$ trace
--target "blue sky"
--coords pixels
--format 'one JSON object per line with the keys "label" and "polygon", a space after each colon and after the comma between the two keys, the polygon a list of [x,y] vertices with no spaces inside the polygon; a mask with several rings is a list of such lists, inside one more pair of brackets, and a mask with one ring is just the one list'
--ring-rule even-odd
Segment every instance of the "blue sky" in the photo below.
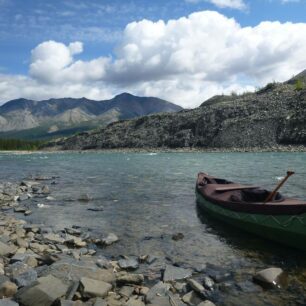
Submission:
{"label": "blue sky", "polygon": [[[306,68],[306,62],[303,56],[306,37],[303,33],[306,22],[306,0],[299,0],[167,0],[99,0],[82,1],[78,0],[0,0],[0,102],[21,96],[34,99],[47,98],[53,96],[85,96],[98,99],[111,96],[122,91],[145,95],[157,95],[187,107],[196,106],[211,95],[223,92],[250,90],[270,80],[282,80]],[[238,52],[231,58],[226,58],[228,53],[215,55],[222,47],[236,45],[227,51],[231,53]],[[203,56],[201,71],[195,69],[200,65],[194,59],[202,49]],[[185,40],[190,46],[191,53],[179,44]],[[142,43],[146,40],[154,46],[154,52]],[[75,50],[69,49],[69,43],[79,42]],[[291,48],[280,50],[287,40]],[[244,47],[247,55],[252,58],[252,63],[244,56]],[[257,46],[256,50],[252,50],[252,38]],[[223,34],[221,24],[225,32],[232,27],[231,33]],[[218,43],[214,41],[214,35],[218,35]],[[92,74],[87,73],[88,69],[95,70]],[[268,26],[261,23],[269,20]],[[197,28],[201,28],[201,33],[197,33]],[[256,71],[250,72],[254,65]],[[80,77],[71,77],[72,73]],[[169,47],[169,40],[174,43]],[[286,68],[281,64],[286,61]],[[209,41],[202,43],[208,37]],[[47,75],[54,75],[48,79]]]}

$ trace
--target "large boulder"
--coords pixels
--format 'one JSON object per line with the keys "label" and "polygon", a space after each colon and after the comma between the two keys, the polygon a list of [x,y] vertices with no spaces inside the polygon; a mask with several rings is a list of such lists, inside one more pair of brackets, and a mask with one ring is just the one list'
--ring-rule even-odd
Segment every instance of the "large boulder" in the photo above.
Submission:
{"label": "large boulder", "polygon": [[21,303],[26,306],[48,306],[52,305],[55,301],[65,295],[68,289],[69,285],[65,284],[59,279],[51,275],[47,275],[49,276],[38,278],[38,284],[23,291],[18,297]]}

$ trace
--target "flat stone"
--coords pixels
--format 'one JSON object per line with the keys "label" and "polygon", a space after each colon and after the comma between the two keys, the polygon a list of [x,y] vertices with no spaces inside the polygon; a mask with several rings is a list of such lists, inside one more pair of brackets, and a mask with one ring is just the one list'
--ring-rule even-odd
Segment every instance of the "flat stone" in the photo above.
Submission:
{"label": "flat stone", "polygon": [[188,279],[187,282],[191,288],[195,291],[199,293],[203,293],[205,290],[205,288],[198,282],[192,279]]}
{"label": "flat stone", "polygon": [[23,213],[28,210],[27,209],[26,207],[20,207],[18,206],[14,208],[14,212],[21,213]]}
{"label": "flat stone", "polygon": [[126,302],[126,306],[145,306],[144,302],[142,300],[138,299],[129,299],[127,303]]}
{"label": "flat stone", "polygon": [[286,280],[285,281],[286,276],[281,268],[270,268],[259,271],[255,274],[253,278],[254,282],[255,282],[266,288],[281,287],[281,286]]}
{"label": "flat stone", "polygon": [[27,289],[20,294],[19,298],[22,304],[26,306],[49,306],[56,300],[66,294],[68,287],[69,286],[65,284],[60,280],[56,278],[51,275],[46,276],[48,277],[42,277],[38,279],[38,284],[34,286]]}
{"label": "flat stone", "polygon": [[18,287],[23,287],[32,285],[33,283],[37,281],[37,273],[34,269],[30,269],[26,271],[25,272],[20,274],[13,279],[15,283],[16,283]]}
{"label": "flat stone", "polygon": [[140,266],[139,265],[137,258],[130,258],[126,259],[120,259],[118,262],[118,264],[121,269],[132,270],[136,269]]}
{"label": "flat stone", "polygon": [[21,238],[17,238],[16,243],[19,247],[24,248],[28,248],[29,244],[27,241]]}
{"label": "flat stone", "polygon": [[101,281],[95,280],[90,278],[82,277],[80,281],[82,287],[81,291],[82,291],[84,297],[105,297],[112,288],[112,285],[103,281]]}
{"label": "flat stone", "polygon": [[0,241],[0,256],[8,256],[6,255],[14,254],[16,250],[16,247],[6,244]]}
{"label": "flat stone", "polygon": [[124,297],[129,298],[133,293],[135,288],[131,286],[124,286],[119,290],[119,294]]}
{"label": "flat stone", "polygon": [[26,264],[22,262],[19,261],[9,265],[6,270],[7,274],[14,278],[30,269],[30,267]]}
{"label": "flat stone", "polygon": [[19,304],[14,301],[10,299],[4,298],[6,299],[0,299],[0,306],[19,306]]}
{"label": "flat stone", "polygon": [[118,241],[119,241],[119,239],[117,235],[113,233],[110,233],[106,236],[108,237],[102,238],[102,243],[106,245],[110,245]]}
{"label": "flat stone", "polygon": [[18,201],[24,201],[28,199],[29,199],[29,195],[27,194],[21,194],[20,196],[19,194]]}
{"label": "flat stone", "polygon": [[47,233],[49,234],[44,234],[43,237],[45,240],[52,242],[59,243],[64,243],[65,241],[65,239],[60,236],[60,235],[52,233]]}
{"label": "flat stone", "polygon": [[81,194],[78,199],[80,201],[84,202],[88,202],[92,199],[89,194]]}
{"label": "flat stone", "polygon": [[95,306],[108,306],[107,302],[105,300],[101,298],[97,298],[94,304],[92,305]]}
{"label": "flat stone", "polygon": [[200,306],[214,306],[216,305],[212,302],[208,300],[204,301],[197,305]]}
{"label": "flat stone", "polygon": [[144,279],[144,278],[143,274],[137,274],[124,272],[120,272],[116,274],[116,283],[121,284],[139,284],[143,283]]}
{"label": "flat stone", "polygon": [[68,276],[70,281],[79,281],[83,277],[92,278],[90,279],[100,280],[109,283],[115,282],[115,276],[112,270],[108,269],[102,269],[96,266],[95,262],[85,262],[72,259],[65,260],[60,260],[54,265],[49,266],[47,270],[49,275],[50,274],[60,279],[67,280]]}
{"label": "flat stone", "polygon": [[17,291],[17,285],[9,281],[6,281],[0,285],[0,297],[1,299],[6,297],[10,297],[14,296]]}
{"label": "flat stone", "polygon": [[164,282],[178,280],[186,279],[192,275],[192,270],[173,266],[171,265],[166,265],[166,268],[164,272],[163,280]]}
{"label": "flat stone", "polygon": [[183,302],[184,302],[189,305],[197,305],[202,302],[202,301],[194,291],[190,291],[189,293],[185,294],[182,298]]}
{"label": "flat stone", "polygon": [[164,297],[168,295],[170,289],[170,285],[162,282],[159,282],[156,284],[151,288],[150,289],[146,296],[146,301],[147,303],[151,303],[157,296],[160,297],[164,296]]}

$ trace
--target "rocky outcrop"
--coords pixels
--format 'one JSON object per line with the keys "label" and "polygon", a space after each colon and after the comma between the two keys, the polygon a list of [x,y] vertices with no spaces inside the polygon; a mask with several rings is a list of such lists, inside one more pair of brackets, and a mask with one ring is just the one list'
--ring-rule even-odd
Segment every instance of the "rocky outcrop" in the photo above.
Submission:
{"label": "rocky outcrop", "polygon": [[284,145],[306,145],[306,89],[297,90],[295,84],[287,82],[282,84],[270,84],[254,93],[248,93],[238,96],[234,95],[228,96],[223,95],[214,97],[206,101],[198,108],[191,110],[183,110],[177,113],[157,114],[141,117],[137,119],[116,122],[95,131],[83,133],[66,139],[61,139],[50,143],[45,147],[67,150],[106,149],[125,148],[199,148],[271,148]]}

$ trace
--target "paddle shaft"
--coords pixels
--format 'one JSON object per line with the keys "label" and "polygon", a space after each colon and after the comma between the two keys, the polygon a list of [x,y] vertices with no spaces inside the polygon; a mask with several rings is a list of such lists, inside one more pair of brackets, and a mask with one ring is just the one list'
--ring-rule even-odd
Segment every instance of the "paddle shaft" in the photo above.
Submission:
{"label": "paddle shaft", "polygon": [[294,174],[294,172],[292,171],[287,171],[287,175],[286,176],[269,195],[264,202],[265,203],[269,202],[269,201],[273,200],[277,192],[283,185],[288,179],[290,176]]}

